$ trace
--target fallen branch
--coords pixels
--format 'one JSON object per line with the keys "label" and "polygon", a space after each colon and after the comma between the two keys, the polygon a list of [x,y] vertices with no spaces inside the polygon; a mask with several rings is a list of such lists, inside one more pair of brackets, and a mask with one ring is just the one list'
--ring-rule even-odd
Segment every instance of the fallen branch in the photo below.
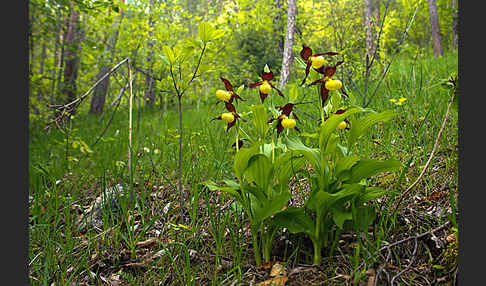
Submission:
{"label": "fallen branch", "polygon": [[124,63],[128,61],[127,57],[120,62],[116,65],[109,71],[101,77],[89,88],[87,92],[82,95],[74,100],[68,103],[61,105],[50,105],[51,108],[55,108],[59,111],[59,116],[58,116],[51,121],[47,123],[47,129],[52,123],[56,123],[57,126],[59,120],[60,122],[63,118],[67,117],[67,111],[71,111],[75,110],[77,106],[79,106],[84,99],[93,91],[96,86],[100,83],[108,76],[114,72]]}
{"label": "fallen branch", "polygon": [[377,252],[379,252],[381,251],[395,246],[413,239],[419,239],[428,235],[433,235],[433,233],[443,229],[444,228],[450,224],[450,221],[447,221],[447,222],[431,230],[418,235],[406,238],[387,245],[379,249]]}
{"label": "fallen branch", "polygon": [[410,261],[410,262],[405,269],[402,270],[391,279],[391,284],[392,286],[394,282],[396,278],[397,278],[404,273],[410,269],[414,261],[416,254],[418,245],[418,241],[416,237],[414,240],[415,241],[414,248]]}
{"label": "fallen branch", "polygon": [[[387,258],[385,260],[385,264],[388,260],[391,253],[390,249],[393,247],[406,242],[410,240],[415,240],[416,242],[413,255],[415,255],[418,240],[428,235],[434,235],[434,233],[443,229],[449,225],[451,221],[447,221],[447,222],[433,229],[415,236],[408,237],[406,238],[384,246],[374,252],[373,255],[377,255],[379,253],[384,250],[387,250],[388,252]],[[381,272],[384,271],[385,265],[384,267],[384,264],[379,266],[378,268],[375,280],[375,286],[377,285],[378,279]],[[392,281],[397,277],[403,273],[405,271],[410,268],[413,261],[411,261],[409,265],[406,269],[402,271],[398,274],[392,278]],[[364,263],[364,262],[359,266],[362,267]]]}

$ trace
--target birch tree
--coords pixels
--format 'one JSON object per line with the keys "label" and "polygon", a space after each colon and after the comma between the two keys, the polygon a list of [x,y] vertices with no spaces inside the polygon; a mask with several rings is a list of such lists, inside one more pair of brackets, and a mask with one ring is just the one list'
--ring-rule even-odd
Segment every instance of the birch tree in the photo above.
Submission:
{"label": "birch tree", "polygon": [[281,72],[281,75],[279,83],[279,88],[281,89],[288,83],[290,74],[290,70],[292,63],[293,58],[292,57],[292,50],[294,39],[295,22],[296,12],[296,0],[287,0],[288,7],[287,16],[287,25],[283,56]]}

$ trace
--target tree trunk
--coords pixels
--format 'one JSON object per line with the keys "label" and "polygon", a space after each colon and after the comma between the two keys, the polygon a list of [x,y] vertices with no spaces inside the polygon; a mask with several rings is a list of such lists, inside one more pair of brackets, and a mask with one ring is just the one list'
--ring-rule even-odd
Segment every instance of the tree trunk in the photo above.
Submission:
{"label": "tree trunk", "polygon": [[457,43],[458,39],[457,26],[458,15],[457,2],[456,0],[452,0],[452,7],[453,11],[452,18],[452,45],[453,49],[457,50]]}
{"label": "tree trunk", "polygon": [[[114,31],[109,40],[106,47],[101,59],[101,66],[95,80],[98,80],[107,73],[110,69],[110,67],[113,63],[114,50],[116,45],[119,33],[119,27],[121,22],[123,18],[123,14],[120,10],[120,14],[114,22],[113,27]],[[104,80],[99,83],[94,89],[90,104],[90,113],[95,114],[101,114],[103,111],[107,93],[109,87],[110,81],[110,76],[106,76]],[[108,33],[106,37],[109,37]]]}
{"label": "tree trunk", "polygon": [[[78,73],[79,61],[78,49],[79,47],[79,12],[72,8],[69,20],[69,25],[67,31],[66,40],[66,44],[64,74],[64,79],[62,89],[62,93],[66,95],[66,102],[70,102],[76,99],[76,91],[77,93],[76,81]],[[72,114],[76,111],[72,110],[69,112]]]}
{"label": "tree trunk", "polygon": [[295,21],[296,13],[296,0],[288,0],[287,23],[287,28],[284,49],[283,56],[281,73],[281,77],[279,83],[279,88],[282,88],[288,83],[290,74],[290,70],[292,63],[293,58],[292,57],[292,50],[294,38]]}
{"label": "tree trunk", "polygon": [[[44,73],[44,66],[46,55],[46,44],[44,43],[43,42],[42,46],[40,64],[39,74],[42,80],[43,77]],[[37,96],[36,94],[37,100],[39,100],[40,101],[42,97],[42,84],[40,84],[38,89],[37,92]],[[42,81],[41,79],[41,83]]]}
{"label": "tree trunk", "polygon": [[376,0],[374,1],[373,10],[375,26],[379,23],[380,17],[380,0]]}
{"label": "tree trunk", "polygon": [[282,52],[284,48],[284,43],[282,33],[283,33],[282,28],[281,22],[282,20],[282,5],[281,0],[274,0],[274,6],[276,11],[275,16],[273,19],[274,32],[277,36],[277,40],[278,44],[277,43],[276,53],[278,54],[282,53]]}
{"label": "tree trunk", "polygon": [[63,27],[60,32],[59,34],[60,50],[58,61],[59,65],[57,72],[57,93],[61,95],[63,88],[63,83],[61,82],[64,66],[66,46],[66,38],[69,26],[70,13],[67,14],[65,18]]}
{"label": "tree trunk", "polygon": [[441,42],[440,30],[437,12],[436,0],[428,0],[428,8],[430,20],[431,29],[432,33],[433,45],[434,55],[437,57],[442,56],[443,52]]}
{"label": "tree trunk", "polygon": [[365,42],[366,40],[366,58],[367,56],[366,64],[368,64],[371,59],[373,55],[373,51],[372,32],[372,0],[365,0],[365,19],[366,37]]}
{"label": "tree trunk", "polygon": [[149,21],[149,26],[150,30],[149,31],[148,48],[147,61],[146,59],[148,69],[145,80],[145,98],[148,105],[153,105],[155,101],[154,86],[154,80],[152,75],[153,71],[152,69],[153,65],[153,48],[154,44],[152,39],[153,37],[153,33],[152,28],[154,27],[154,23],[152,15],[153,11],[154,4],[154,0],[151,0],[150,3],[149,14],[150,12]]}
{"label": "tree trunk", "polygon": [[49,99],[50,104],[54,104],[54,99],[56,83],[56,70],[61,67],[59,67],[59,49],[62,37],[61,22],[61,14],[60,10],[56,10],[56,35],[54,51],[53,56],[53,67],[51,76],[52,78],[51,84],[50,101]]}

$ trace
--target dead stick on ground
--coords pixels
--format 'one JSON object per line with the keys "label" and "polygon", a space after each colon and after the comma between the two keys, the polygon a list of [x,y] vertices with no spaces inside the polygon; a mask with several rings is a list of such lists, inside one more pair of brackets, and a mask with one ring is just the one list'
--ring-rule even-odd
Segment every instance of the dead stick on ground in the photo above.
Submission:
{"label": "dead stick on ground", "polygon": [[436,138],[433,148],[429,157],[422,171],[418,177],[406,190],[400,197],[399,200],[395,206],[394,210],[391,212],[392,216],[393,216],[396,211],[397,211],[400,204],[403,199],[408,192],[421,180],[432,160],[435,154],[435,152],[439,144],[439,140],[443,131],[445,128],[446,123],[450,110],[451,107],[454,100],[456,89],[454,85],[454,89],[453,89],[451,98],[440,130]]}
{"label": "dead stick on ground", "polygon": [[393,285],[396,278],[397,278],[404,273],[410,269],[415,259],[418,245],[418,241],[416,237],[414,240],[415,241],[414,248],[412,255],[410,259],[410,261],[407,267],[401,271],[391,279],[391,285]]}
{"label": "dead stick on ground", "polygon": [[[379,253],[384,250],[386,250],[390,251],[391,248],[395,246],[403,243],[413,239],[417,240],[428,235],[431,235],[436,232],[444,228],[450,224],[450,221],[448,221],[443,224],[431,230],[418,235],[412,236],[392,243],[384,246],[377,250],[373,253],[373,256]],[[375,281],[377,281],[380,273],[384,268],[384,267],[380,266],[377,271]],[[360,267],[362,267],[364,263],[363,261],[360,265]],[[384,260],[386,261],[390,258],[388,257]]]}
{"label": "dead stick on ground", "polygon": [[419,239],[427,235],[432,234],[444,228],[451,223],[448,220],[447,222],[443,224],[436,228],[421,234],[403,239],[399,241],[389,244],[379,249],[378,251],[381,251],[385,249],[390,248],[399,244],[403,243],[412,239]]}

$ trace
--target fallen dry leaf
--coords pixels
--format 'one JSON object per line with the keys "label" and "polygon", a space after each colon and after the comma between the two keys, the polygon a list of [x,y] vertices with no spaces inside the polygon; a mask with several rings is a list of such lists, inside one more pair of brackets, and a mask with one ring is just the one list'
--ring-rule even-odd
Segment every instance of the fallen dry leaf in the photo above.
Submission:
{"label": "fallen dry leaf", "polygon": [[375,269],[371,268],[373,269],[369,269],[366,271],[366,275],[370,276],[368,278],[367,286],[373,286],[375,283],[376,276],[376,272]]}
{"label": "fallen dry leaf", "polygon": [[259,270],[267,270],[271,268],[276,262],[277,264],[277,261],[270,261],[265,263],[264,263],[257,268]]}
{"label": "fallen dry leaf", "polygon": [[284,286],[288,280],[288,277],[284,276],[278,276],[280,277],[275,277],[275,278],[264,281],[257,284],[255,285],[258,286],[264,286],[268,285],[275,286]]}
{"label": "fallen dry leaf", "polygon": [[157,238],[152,238],[154,237],[150,238],[149,238],[143,241],[138,242],[136,245],[138,247],[146,247],[156,243],[157,242]]}
{"label": "fallen dry leaf", "polygon": [[272,277],[281,276],[285,276],[286,274],[285,267],[281,264],[277,262],[272,267],[269,275]]}
{"label": "fallen dry leaf", "polygon": [[432,193],[431,194],[428,199],[430,201],[434,201],[439,199],[446,195],[446,193],[442,191],[435,191]]}
{"label": "fallen dry leaf", "polygon": [[337,278],[345,278],[343,279],[347,280],[351,279],[351,276],[350,275],[342,274],[338,274],[332,279]]}
{"label": "fallen dry leaf", "polygon": [[131,263],[127,263],[123,265],[122,266],[134,268],[145,268],[148,266],[144,263],[137,262],[133,262]]}
{"label": "fallen dry leaf", "polygon": [[400,269],[400,268],[390,263],[389,262],[386,266],[386,269],[394,271],[399,271]]}
{"label": "fallen dry leaf", "polygon": [[454,241],[456,236],[455,237],[455,233],[453,233],[449,234],[446,238],[446,240],[449,244],[450,243]]}

